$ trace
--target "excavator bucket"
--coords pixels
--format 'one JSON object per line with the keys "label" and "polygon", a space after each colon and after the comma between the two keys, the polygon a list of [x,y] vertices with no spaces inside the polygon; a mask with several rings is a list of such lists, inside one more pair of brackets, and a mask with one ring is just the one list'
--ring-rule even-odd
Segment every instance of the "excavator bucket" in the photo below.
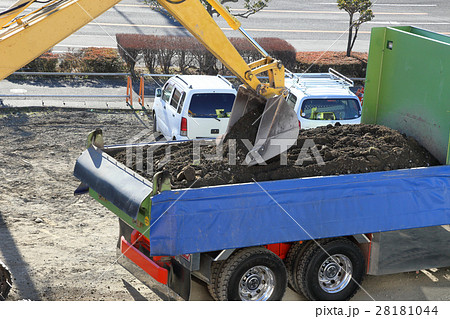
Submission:
{"label": "excavator bucket", "polygon": [[226,139],[234,135],[232,131],[234,124],[245,115],[256,108],[264,108],[262,114],[251,123],[247,123],[250,133],[252,125],[259,125],[253,147],[247,155],[245,161],[248,166],[259,164],[263,164],[268,160],[282,153],[295,144],[299,133],[299,127],[296,112],[286,102],[283,96],[279,96],[267,99],[246,88],[241,86],[238,91],[232,110],[225,138]]}

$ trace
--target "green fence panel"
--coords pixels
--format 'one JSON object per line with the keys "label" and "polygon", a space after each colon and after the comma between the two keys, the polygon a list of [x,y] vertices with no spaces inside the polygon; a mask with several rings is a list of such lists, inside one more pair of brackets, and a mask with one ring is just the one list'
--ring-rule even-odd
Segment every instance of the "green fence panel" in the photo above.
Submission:
{"label": "green fence panel", "polygon": [[449,143],[450,127],[450,37],[413,27],[390,27],[386,28],[373,28],[371,35],[362,119],[362,123],[374,123],[387,126],[413,137],[426,148],[442,163],[450,164],[450,147]]}

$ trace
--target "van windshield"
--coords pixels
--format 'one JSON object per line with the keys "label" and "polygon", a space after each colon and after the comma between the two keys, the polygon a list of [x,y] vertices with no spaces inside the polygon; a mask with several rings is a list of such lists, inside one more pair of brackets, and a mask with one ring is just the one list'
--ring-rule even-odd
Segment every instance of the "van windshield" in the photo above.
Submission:
{"label": "van windshield", "polygon": [[203,93],[199,94],[195,94],[192,96],[189,108],[189,116],[193,117],[208,118],[226,118],[230,116],[235,97],[235,95],[230,93]]}
{"label": "van windshield", "polygon": [[302,118],[314,120],[349,120],[361,117],[361,109],[358,102],[354,99],[308,99],[303,101],[300,114]]}

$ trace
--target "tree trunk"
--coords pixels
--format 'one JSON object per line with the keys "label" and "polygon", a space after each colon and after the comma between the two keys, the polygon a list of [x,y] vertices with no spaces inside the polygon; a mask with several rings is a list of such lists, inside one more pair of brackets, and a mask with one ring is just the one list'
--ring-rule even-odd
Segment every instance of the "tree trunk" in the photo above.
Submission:
{"label": "tree trunk", "polygon": [[[355,27],[355,34],[354,34],[352,42],[350,48],[350,52],[351,52],[354,46],[357,36],[359,28],[359,26]],[[346,55],[349,56],[351,55]]]}
{"label": "tree trunk", "polygon": [[347,51],[346,53],[347,57],[350,57],[351,53],[351,44],[352,40],[353,22],[353,14],[350,14],[349,30],[348,39],[347,47]]}

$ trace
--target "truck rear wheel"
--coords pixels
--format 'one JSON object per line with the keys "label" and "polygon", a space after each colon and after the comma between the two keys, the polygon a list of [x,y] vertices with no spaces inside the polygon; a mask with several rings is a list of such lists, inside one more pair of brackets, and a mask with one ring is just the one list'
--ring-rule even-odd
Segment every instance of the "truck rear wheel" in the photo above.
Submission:
{"label": "truck rear wheel", "polygon": [[223,261],[217,261],[212,263],[211,268],[211,275],[210,282],[207,286],[209,292],[211,296],[215,301],[219,301],[219,298],[217,292],[219,276],[219,273],[224,263]]}
{"label": "truck rear wheel", "polygon": [[297,276],[296,274],[298,262],[306,248],[313,242],[311,241],[307,241],[305,242],[295,242],[290,248],[284,261],[287,270],[288,278],[288,283],[291,288],[298,293],[301,293],[300,289],[298,286],[296,278]]}
{"label": "truck rear wheel", "polygon": [[319,241],[320,247],[315,244],[310,245],[305,251],[297,266],[297,283],[304,296],[311,300],[317,300],[326,301],[331,300],[335,301],[348,300],[355,294],[360,286],[364,276],[365,270],[365,261],[362,253],[358,246],[349,240],[344,238]]}
{"label": "truck rear wheel", "polygon": [[287,273],[284,264],[280,258],[267,249],[260,247],[246,248],[239,251],[232,255],[224,264],[219,273],[219,279],[217,287],[217,293],[220,300],[239,300],[250,301],[281,300],[285,292],[287,284]]}

